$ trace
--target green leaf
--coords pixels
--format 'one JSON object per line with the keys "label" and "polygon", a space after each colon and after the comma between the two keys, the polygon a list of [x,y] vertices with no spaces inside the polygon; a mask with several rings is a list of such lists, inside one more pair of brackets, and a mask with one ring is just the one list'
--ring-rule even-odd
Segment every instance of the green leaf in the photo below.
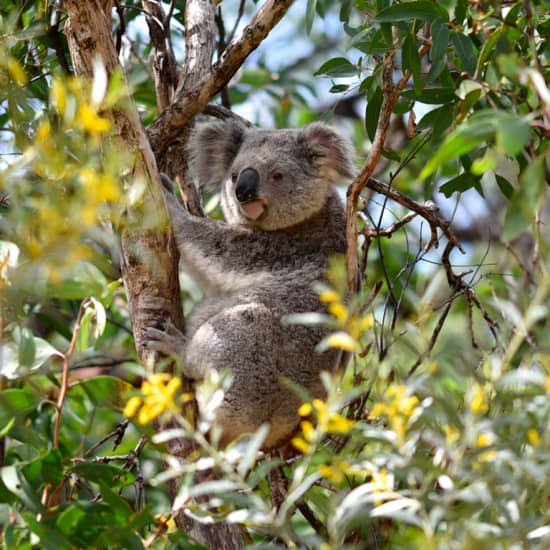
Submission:
{"label": "green leaf", "polygon": [[103,375],[92,378],[79,380],[71,386],[68,394],[81,388],[95,405],[120,410],[123,408],[125,399],[122,397],[133,389],[129,383],[117,377]]}
{"label": "green leaf", "polygon": [[108,284],[107,279],[99,269],[91,263],[82,261],[75,264],[70,277],[66,279],[60,284],[48,289],[48,296],[63,299],[82,299],[91,296],[101,296],[104,292]]}
{"label": "green leaf", "polygon": [[465,172],[450,179],[441,186],[439,190],[448,198],[454,193],[457,192],[462,193],[474,187],[480,190],[480,177],[476,177],[469,173]]}
{"label": "green leaf", "polygon": [[242,457],[238,466],[238,472],[241,477],[245,478],[249,471],[253,466],[257,459],[259,451],[269,432],[269,425],[263,424],[250,439],[247,440],[247,444]]}
{"label": "green leaf", "polygon": [[447,11],[437,3],[425,0],[420,0],[396,4],[394,4],[384,9],[374,19],[380,23],[394,23],[402,21],[408,22],[412,19],[429,20],[433,20],[439,18],[445,21],[449,21],[449,15]]}
{"label": "green leaf", "polygon": [[329,92],[332,93],[341,93],[346,91],[349,89],[349,85],[345,84],[335,84],[330,88]]}
{"label": "green leaf", "polygon": [[427,84],[434,84],[438,78],[441,74],[447,67],[447,56],[443,55],[441,58],[437,59],[432,63],[426,79]]}
{"label": "green leaf", "polygon": [[495,178],[498,186],[501,191],[507,199],[511,198],[514,192],[514,188],[510,182],[504,177],[495,173]]}
{"label": "green leaf", "polygon": [[264,68],[245,68],[239,81],[240,84],[246,84],[251,86],[254,88],[259,89],[271,83],[272,79],[272,73]]}
{"label": "green leaf", "polygon": [[495,47],[503,32],[503,28],[501,27],[491,33],[489,37],[484,43],[481,50],[477,60],[476,69],[476,73],[479,75],[484,64],[489,57],[495,53]]}
{"label": "green leaf", "polygon": [[455,47],[456,52],[461,62],[463,68],[468,74],[472,75],[475,73],[477,62],[477,58],[471,38],[463,34],[454,32],[452,36],[452,41]]}
{"label": "green leaf", "polygon": [[469,79],[465,79],[461,81],[461,82],[457,90],[456,89],[456,94],[460,99],[464,100],[469,94],[474,93],[479,93],[483,90],[483,86],[479,82]]}
{"label": "green leaf", "polygon": [[366,110],[365,123],[368,137],[372,142],[374,138],[377,126],[383,99],[383,94],[381,89],[378,87],[367,102]]}
{"label": "green leaf", "polygon": [[25,514],[25,519],[31,531],[36,535],[37,535],[40,541],[40,548],[47,550],[70,550],[74,548],[74,545],[55,529],[44,523],[36,521],[36,518],[29,514]]}
{"label": "green leaf", "polygon": [[481,144],[490,141],[494,136],[499,116],[505,113],[488,109],[478,112],[470,117],[453,131],[445,140],[441,146],[429,160],[419,176],[423,179],[432,174],[436,169],[452,160],[464,155],[468,153]]}
{"label": "green leaf", "polygon": [[51,449],[44,455],[40,459],[42,478],[45,482],[50,484],[55,487],[63,480],[63,469],[61,455],[58,449]]}
{"label": "green leaf", "polygon": [[496,126],[496,144],[507,156],[514,156],[520,153],[529,140],[531,127],[528,119],[524,117],[519,117],[515,114],[502,111],[499,111],[495,118]]}
{"label": "green leaf", "polygon": [[347,59],[342,57],[337,57],[329,60],[322,65],[314,74],[316,76],[323,75],[335,77],[351,76],[356,75],[358,71],[356,66],[354,65]]}
{"label": "green leaf", "polygon": [[432,44],[430,50],[430,56],[432,63],[442,58],[445,54],[449,45],[450,30],[446,22],[440,18],[433,19],[431,26],[431,34]]}
{"label": "green leaf", "polygon": [[89,347],[102,335],[106,325],[106,312],[101,302],[91,297],[87,302],[84,313],[82,317],[77,338],[77,351],[84,351]]}
{"label": "green leaf", "polygon": [[32,332],[28,328],[24,328],[18,331],[17,339],[18,343],[18,357],[19,365],[23,367],[30,367],[34,362],[36,354],[36,348]]}
{"label": "green leaf", "polygon": [[26,508],[34,512],[41,512],[43,507],[38,497],[33,490],[26,479],[15,465],[7,466],[0,469],[0,476],[7,489],[19,498]]}
{"label": "green leaf", "polygon": [[97,483],[116,488],[128,486],[135,482],[135,474],[112,464],[107,464],[88,462],[81,462],[72,467],[71,471],[90,482]]}
{"label": "green leaf", "polygon": [[418,93],[412,90],[407,90],[402,93],[402,97],[414,99],[417,101],[427,104],[444,104],[452,102],[456,99],[454,88],[446,87],[442,88],[424,88]]}
{"label": "green leaf", "polygon": [[307,0],[305,21],[306,33],[310,35],[316,10],[317,0]]}
{"label": "green leaf", "polygon": [[402,48],[402,60],[403,68],[412,72],[414,84],[414,89],[416,94],[420,93],[422,89],[421,68],[421,62],[415,37],[410,32],[405,39]]}
{"label": "green leaf", "polygon": [[0,374],[9,379],[16,379],[26,375],[30,371],[37,369],[43,365],[50,357],[55,356],[63,357],[64,356],[46,341],[40,338],[34,337],[28,329],[19,330],[15,329],[13,333],[14,339],[18,345],[10,342],[6,342],[0,343]]}
{"label": "green leaf", "polygon": [[77,505],[71,505],[60,513],[57,519],[56,524],[60,531],[65,535],[69,537],[78,532],[78,531],[86,522],[88,515],[84,509]]}
{"label": "green leaf", "polygon": [[3,427],[15,417],[23,418],[36,409],[40,401],[39,397],[27,389],[8,389],[0,392],[0,427]]}

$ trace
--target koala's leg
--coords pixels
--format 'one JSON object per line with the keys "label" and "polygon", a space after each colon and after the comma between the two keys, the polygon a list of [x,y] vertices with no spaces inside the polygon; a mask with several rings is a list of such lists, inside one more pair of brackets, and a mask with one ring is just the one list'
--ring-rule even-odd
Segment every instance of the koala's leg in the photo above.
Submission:
{"label": "koala's leg", "polygon": [[203,323],[194,333],[187,346],[184,373],[190,368],[194,371],[221,370],[228,367],[232,372],[234,382],[226,393],[223,403],[218,410],[217,421],[222,430],[222,444],[224,445],[244,433],[255,432],[264,422],[270,422],[273,428],[267,440],[273,439],[284,426],[277,426],[272,411],[279,407],[281,399],[285,399],[285,391],[279,380],[280,374],[278,362],[284,353],[281,328],[279,321],[265,305],[260,303],[245,303],[226,308]]}

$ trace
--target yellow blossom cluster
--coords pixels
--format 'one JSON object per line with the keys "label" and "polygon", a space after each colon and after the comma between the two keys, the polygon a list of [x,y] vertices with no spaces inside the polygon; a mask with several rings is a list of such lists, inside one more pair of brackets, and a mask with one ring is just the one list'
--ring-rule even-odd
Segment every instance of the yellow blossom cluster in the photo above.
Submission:
{"label": "yellow blossom cluster", "polygon": [[[346,434],[355,426],[355,422],[347,418],[335,411],[330,410],[329,406],[323,401],[319,399],[315,399],[310,403],[303,403],[298,410],[299,415],[304,419],[300,424],[303,437],[297,436],[292,439],[293,446],[304,453],[308,453],[312,448],[312,444],[318,442],[327,434]],[[312,419],[316,421],[314,425]]]}
{"label": "yellow blossom cluster", "polygon": [[410,420],[417,410],[419,403],[419,399],[414,395],[412,395],[409,389],[406,385],[401,385],[393,384],[388,387],[385,392],[383,401],[375,404],[370,412],[370,416],[374,418],[384,417],[389,421],[391,428],[395,433],[400,443],[404,441],[405,435],[409,425]]}
{"label": "yellow blossom cluster", "polygon": [[[126,417],[130,418],[137,417],[138,424],[147,424],[167,411],[174,413],[179,413],[179,408],[175,399],[176,393],[181,386],[181,379],[173,376],[167,373],[156,373],[151,375],[142,383],[141,390],[141,396],[133,396],[129,399],[124,408],[123,413]],[[188,399],[185,395],[178,402]]]}
{"label": "yellow blossom cluster", "polygon": [[[91,231],[96,232],[100,221],[116,220],[122,207],[123,194],[118,175],[123,168],[124,158],[119,152],[104,147],[101,140],[111,128],[111,121],[102,114],[101,101],[95,98],[87,85],[80,79],[52,77],[48,109],[37,123],[34,135],[23,155],[20,164],[13,168],[13,178],[8,170],[5,177],[7,194],[20,208],[12,210],[10,222],[23,256],[37,261],[41,280],[51,283],[62,281],[75,264],[90,257],[91,249],[85,243]],[[13,63],[9,71],[14,80],[21,81],[20,67]],[[20,178],[21,167],[29,178]],[[26,264],[30,274],[31,264]]]}
{"label": "yellow blossom cluster", "polygon": [[350,464],[344,460],[337,459],[331,464],[323,464],[318,467],[318,471],[323,478],[327,479],[333,483],[333,484],[338,485],[344,480],[346,475],[352,473],[350,470]]}
{"label": "yellow blossom cluster", "polygon": [[327,311],[330,314],[339,330],[329,335],[326,341],[328,347],[340,349],[350,352],[358,352],[361,350],[360,341],[361,337],[372,327],[374,322],[372,314],[359,315],[351,311],[345,303],[342,294],[333,289],[328,288],[321,291],[319,296],[321,301],[327,305]]}

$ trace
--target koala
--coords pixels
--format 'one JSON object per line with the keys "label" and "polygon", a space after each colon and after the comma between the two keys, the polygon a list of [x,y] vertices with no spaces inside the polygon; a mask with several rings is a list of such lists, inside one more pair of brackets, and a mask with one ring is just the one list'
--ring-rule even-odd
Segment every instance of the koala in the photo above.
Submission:
{"label": "koala", "polygon": [[325,124],[315,122],[303,129],[270,130],[247,127],[235,120],[200,125],[190,139],[190,173],[198,185],[219,189],[225,222],[191,215],[165,184],[165,200],[184,268],[204,290],[206,298],[196,306],[186,320],[185,335],[170,324],[162,330],[152,327],[145,330],[149,349],[181,357],[184,376],[200,381],[210,369],[230,369],[234,379],[217,414],[222,447],[242,434],[253,432],[266,422],[271,427],[262,448],[270,449],[280,446],[292,435],[300,421],[296,411],[302,401],[281,381],[286,378],[303,387],[314,397],[323,397],[324,391],[320,378],[321,371],[333,371],[339,357],[336,349],[318,353],[315,348],[327,332],[322,326],[305,326],[285,323],[288,314],[324,311],[312,284],[324,278],[330,254],[345,253],[345,211],[333,184],[352,177],[354,171],[351,145]]}

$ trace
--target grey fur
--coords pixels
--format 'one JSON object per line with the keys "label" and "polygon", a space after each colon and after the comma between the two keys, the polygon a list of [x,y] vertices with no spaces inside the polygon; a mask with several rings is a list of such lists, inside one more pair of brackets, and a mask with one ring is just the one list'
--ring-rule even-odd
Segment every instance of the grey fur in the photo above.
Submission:
{"label": "grey fur", "polygon": [[[325,124],[315,123],[302,130],[267,130],[244,127],[233,121],[207,124],[197,130],[191,139],[192,175],[203,185],[221,184],[222,208],[227,222],[191,216],[170,191],[165,190],[165,197],[184,267],[206,292],[207,298],[196,306],[187,320],[185,335],[178,334],[172,326],[163,332],[153,328],[146,330],[150,349],[183,356],[183,375],[200,380],[208,369],[231,368],[234,380],[218,413],[224,444],[244,433],[255,431],[263,422],[272,425],[264,448],[275,447],[289,437],[297,427],[299,399],[279,381],[284,376],[306,388],[313,396],[321,397],[324,393],[319,375],[321,371],[333,369],[338,355],[333,351],[318,354],[314,349],[326,333],[322,327],[287,325],[280,320],[289,314],[324,310],[311,286],[323,278],[328,265],[329,254],[345,252],[345,213],[333,184],[353,176],[352,147]],[[246,203],[238,203],[235,189],[245,169],[252,169],[258,177],[254,215],[247,214]]]}

